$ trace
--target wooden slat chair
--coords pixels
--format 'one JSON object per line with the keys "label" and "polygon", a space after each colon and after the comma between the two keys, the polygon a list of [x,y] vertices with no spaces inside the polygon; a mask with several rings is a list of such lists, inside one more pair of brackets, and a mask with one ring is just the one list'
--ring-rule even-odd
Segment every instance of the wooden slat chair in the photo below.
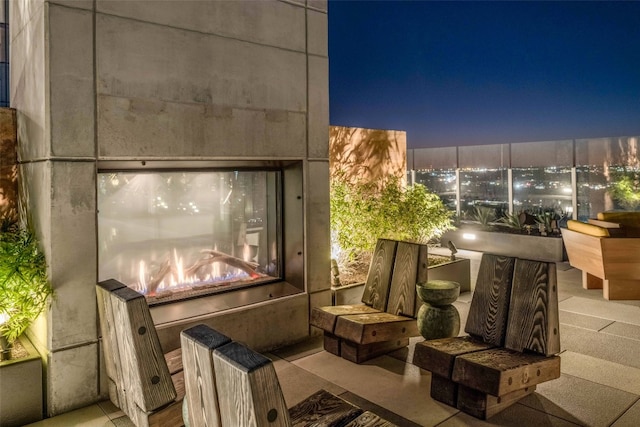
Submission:
{"label": "wooden slat chair", "polygon": [[456,357],[469,353],[488,349],[503,345],[505,336],[509,301],[511,294],[512,281],[515,258],[488,254],[483,254],[480,264],[475,288],[468,315],[465,331],[470,336],[424,341],[416,344],[413,363],[432,372],[431,397],[451,406],[457,406],[458,384],[451,380]]}
{"label": "wooden slat chair", "polygon": [[371,262],[362,299],[363,305],[349,305],[318,307],[312,310],[310,324],[323,330],[325,350],[351,361],[359,363],[408,345],[409,337],[419,335],[415,319],[417,312],[415,285],[418,281],[426,281],[427,267],[427,245],[383,239],[379,239]]}
{"label": "wooden slat chair", "polygon": [[[584,289],[602,289],[604,299],[612,300],[640,299],[640,237],[628,237],[628,233],[635,235],[628,226],[617,229],[601,220],[590,220],[590,224],[574,220],[569,220],[566,228],[561,229],[562,235],[570,265],[582,271],[582,281]],[[613,232],[619,230],[627,230],[622,237],[617,233]],[[598,218],[604,218],[611,219],[611,217],[598,214]]]}
{"label": "wooden slat chair", "polygon": [[475,290],[465,330],[470,336],[428,341],[416,344],[413,364],[432,372],[431,397],[481,419],[490,417],[535,391],[536,385],[560,377],[560,358],[556,355],[560,350],[556,269],[555,263],[549,263],[485,254],[482,258]]}
{"label": "wooden slat chair", "polygon": [[198,325],[181,333],[187,394],[185,399],[188,409],[188,425],[195,427],[232,427],[243,426],[268,427],[355,426],[392,427],[391,423],[350,403],[324,390],[320,390],[288,410],[271,360],[244,345],[234,341],[205,325]]}
{"label": "wooden slat chair", "polygon": [[126,414],[137,427],[159,426],[182,426],[182,401],[184,394],[184,379],[182,369],[181,350],[175,350],[164,355],[144,296],[115,280],[107,280],[98,284],[96,288],[104,357],[108,379],[110,400]]}

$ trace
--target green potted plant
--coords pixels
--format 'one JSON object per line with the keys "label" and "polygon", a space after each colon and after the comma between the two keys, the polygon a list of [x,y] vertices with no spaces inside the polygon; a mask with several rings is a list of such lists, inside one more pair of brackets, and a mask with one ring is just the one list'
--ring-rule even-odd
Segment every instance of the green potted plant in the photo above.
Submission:
{"label": "green potted plant", "polygon": [[0,399],[3,403],[0,413],[0,425],[10,427],[19,426],[41,420],[43,416],[43,403],[42,358],[33,345],[23,333],[27,328],[46,307],[48,298],[53,292],[48,280],[45,259],[32,232],[5,218],[0,223],[0,336],[3,347],[0,362]]}
{"label": "green potted plant", "polygon": [[[6,347],[10,347],[45,308],[49,297],[52,293],[52,289],[47,277],[45,256],[40,250],[36,239],[32,232],[14,222],[3,220],[0,228],[0,336]],[[10,357],[10,351],[4,347],[2,355],[6,358]]]}

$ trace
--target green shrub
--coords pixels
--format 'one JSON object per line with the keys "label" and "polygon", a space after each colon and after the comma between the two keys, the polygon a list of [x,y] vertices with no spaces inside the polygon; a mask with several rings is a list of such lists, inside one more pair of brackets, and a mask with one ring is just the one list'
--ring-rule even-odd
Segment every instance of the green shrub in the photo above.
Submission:
{"label": "green shrub", "polygon": [[452,228],[452,214],[444,205],[438,196],[430,192],[421,184],[404,187],[398,178],[392,177],[380,184],[348,182],[343,176],[336,176],[331,183],[331,230],[332,246],[334,250],[339,247],[342,252],[342,257],[350,261],[356,259],[364,252],[372,253],[378,238],[385,238],[397,240],[405,240],[424,243]]}
{"label": "green shrub", "polygon": [[52,289],[47,278],[46,263],[44,255],[39,249],[37,241],[32,232],[19,227],[15,224],[8,224],[4,223],[0,232],[0,318],[0,334],[6,337],[9,342],[14,342],[45,308],[48,296],[52,294]]}
{"label": "green shrub", "polygon": [[640,206],[640,171],[625,171],[612,177],[614,183],[609,187],[608,191],[613,199],[617,201],[623,208],[632,211],[637,210]]}

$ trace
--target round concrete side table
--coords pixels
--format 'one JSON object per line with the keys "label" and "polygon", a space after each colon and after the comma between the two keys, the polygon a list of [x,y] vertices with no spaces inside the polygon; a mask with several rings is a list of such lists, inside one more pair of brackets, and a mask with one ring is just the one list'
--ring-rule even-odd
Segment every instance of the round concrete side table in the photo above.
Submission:
{"label": "round concrete side table", "polygon": [[458,297],[460,293],[460,285],[458,282],[443,280],[434,280],[432,281],[417,283],[416,288],[417,294],[423,303],[418,312],[417,319],[418,328],[421,335],[427,340],[457,336],[460,329],[460,316],[456,308],[452,304]]}

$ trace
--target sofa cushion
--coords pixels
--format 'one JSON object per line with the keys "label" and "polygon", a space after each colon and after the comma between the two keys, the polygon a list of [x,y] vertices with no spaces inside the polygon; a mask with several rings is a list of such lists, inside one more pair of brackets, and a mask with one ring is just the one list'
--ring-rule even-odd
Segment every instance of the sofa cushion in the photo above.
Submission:
{"label": "sofa cushion", "polygon": [[628,211],[612,211],[608,212],[601,212],[597,214],[597,219],[607,221],[623,224],[628,224],[638,226],[640,226],[640,212]]}
{"label": "sofa cushion", "polygon": [[593,224],[584,223],[576,220],[568,220],[567,224],[567,228],[570,230],[597,237],[609,237],[610,235],[608,228],[601,227]]}
{"label": "sofa cushion", "polygon": [[600,220],[612,222],[620,224],[624,231],[625,237],[640,237],[640,212],[632,211],[612,211],[608,212],[601,212],[597,214],[597,218]]}

